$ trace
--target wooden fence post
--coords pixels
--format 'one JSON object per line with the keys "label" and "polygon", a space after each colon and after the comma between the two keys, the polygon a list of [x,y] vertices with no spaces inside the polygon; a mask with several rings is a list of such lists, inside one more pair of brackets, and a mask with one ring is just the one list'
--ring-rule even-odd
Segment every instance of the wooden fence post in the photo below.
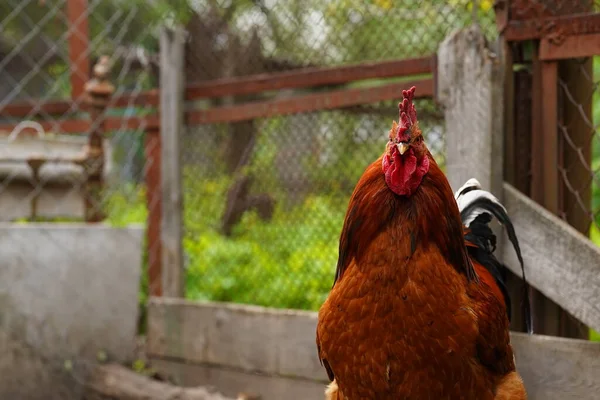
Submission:
{"label": "wooden fence post", "polygon": [[497,52],[489,47],[479,26],[475,25],[468,29],[456,31],[444,40],[438,51],[437,99],[445,107],[446,135],[446,173],[453,189],[456,190],[470,178],[477,178],[485,190],[489,190],[498,197],[502,197],[503,171],[503,65],[500,45]]}
{"label": "wooden fence post", "polygon": [[71,97],[73,101],[77,101],[84,92],[84,85],[89,76],[90,69],[89,54],[91,48],[89,44],[88,0],[67,0],[68,31],[67,33],[69,49],[69,61],[71,72],[70,76],[71,90]]}
{"label": "wooden fence post", "polygon": [[162,253],[162,288],[164,296],[175,297],[184,296],[183,251],[182,246],[183,226],[183,213],[182,176],[180,157],[180,145],[183,127],[184,107],[184,55],[185,33],[182,29],[178,28],[171,30],[164,28],[160,36],[160,117],[161,163],[162,213],[161,231]]}
{"label": "wooden fence post", "polygon": [[109,60],[108,56],[102,56],[93,69],[93,78],[85,84],[85,88],[92,126],[88,138],[88,145],[85,165],[86,181],[84,193],[85,195],[85,222],[98,222],[104,219],[102,207],[102,193],[104,166],[104,153],[105,111],[111,96],[114,91],[114,87],[108,79],[110,71]]}
{"label": "wooden fence post", "polygon": [[161,154],[160,131],[158,126],[147,127],[145,133],[144,150],[146,163],[145,168],[146,198],[148,213],[147,231],[146,231],[148,255],[148,290],[150,296],[162,296],[162,253],[161,234],[162,212],[161,171]]}

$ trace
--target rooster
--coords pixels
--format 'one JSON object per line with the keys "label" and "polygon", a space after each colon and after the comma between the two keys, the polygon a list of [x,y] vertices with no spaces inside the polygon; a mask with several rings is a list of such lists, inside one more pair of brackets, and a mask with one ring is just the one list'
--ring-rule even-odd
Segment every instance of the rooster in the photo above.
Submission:
{"label": "rooster", "polygon": [[[318,355],[332,382],[326,390],[326,398],[330,400],[390,399],[459,399],[472,400],[527,399],[523,383],[515,369],[515,362],[509,336],[508,295],[490,257],[494,242],[486,229],[490,212],[481,209],[481,202],[467,201],[470,207],[463,215],[471,220],[464,226],[450,185],[425,145],[413,102],[415,87],[403,92],[403,101],[399,104],[400,122],[393,122],[384,154],[365,169],[351,197],[339,243],[339,255],[333,288],[319,311],[317,334]],[[469,201],[468,192],[475,186],[471,183],[456,195]]]}

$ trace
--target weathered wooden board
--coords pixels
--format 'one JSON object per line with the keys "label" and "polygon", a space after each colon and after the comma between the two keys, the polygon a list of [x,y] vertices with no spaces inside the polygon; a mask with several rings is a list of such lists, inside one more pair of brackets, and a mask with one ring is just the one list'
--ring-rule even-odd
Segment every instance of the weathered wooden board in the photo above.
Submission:
{"label": "weathered wooden board", "polygon": [[[513,222],[521,246],[528,281],[537,289],[587,325],[600,331],[600,247],[596,246],[587,238],[563,221],[521,193],[510,185],[504,183],[504,203]],[[511,246],[503,246],[502,259],[517,276],[521,274],[519,264]]]}
{"label": "weathered wooden board", "polygon": [[470,28],[458,30],[444,40],[438,51],[437,90],[437,99],[443,104],[446,127],[446,172],[453,190],[457,190],[470,178],[476,177],[485,189],[497,193],[501,192],[503,165],[503,81],[504,77],[501,51],[492,50],[480,28],[474,26]]}
{"label": "weathered wooden board", "polygon": [[317,317],[316,313],[300,311],[270,309],[256,306],[216,303],[196,303],[183,300],[163,298],[151,298],[148,311],[148,353],[152,356],[165,357],[211,364],[248,371],[259,371],[263,373],[284,376],[305,378],[326,381],[327,376],[317,357],[316,342],[315,338]]}
{"label": "weathered wooden board", "polygon": [[100,365],[93,370],[85,384],[86,390],[86,398],[100,399],[137,400],[167,400],[171,399],[184,400],[233,400],[233,398],[228,398],[214,391],[201,387],[180,387],[164,382],[157,381],[128,369],[118,364],[110,364],[108,365]]}
{"label": "weathered wooden board", "polygon": [[[311,312],[269,309],[260,307],[217,303],[198,303],[182,300],[163,298],[152,298],[149,305],[148,353],[155,366],[162,372],[181,380],[182,384],[213,385],[228,396],[234,390],[245,390],[262,395],[262,400],[279,399],[283,389],[292,381],[296,387],[304,381],[311,394],[327,381],[326,375],[317,358],[315,339],[317,313]],[[531,400],[574,399],[580,400],[595,399],[600,386],[600,344],[576,340],[512,333],[518,368],[524,379]],[[308,396],[291,398],[321,398]]]}
{"label": "weathered wooden board", "polygon": [[526,334],[513,332],[511,338],[516,356],[517,367],[525,383],[530,400],[542,399],[546,400],[589,399],[599,399],[600,383],[600,343],[538,335],[530,336]]}
{"label": "weathered wooden board", "polygon": [[[273,400],[290,399],[313,400],[323,400],[326,385],[322,382],[312,380],[273,376],[252,372],[248,372],[212,366],[193,364],[176,361],[152,359],[152,366],[157,370],[168,374],[168,378],[174,380],[178,385],[215,387],[226,396],[235,397],[239,400]],[[239,395],[244,393],[246,397]]]}
{"label": "weathered wooden board", "polygon": [[178,28],[174,30],[163,28],[160,37],[160,102],[161,116],[160,120],[161,152],[162,219],[161,223],[162,257],[162,291],[164,295],[175,297],[183,296],[183,250],[182,246],[183,226],[183,210],[182,175],[181,153],[180,149],[183,130],[184,106],[183,108],[185,86],[183,80],[184,72],[185,34],[183,30]]}

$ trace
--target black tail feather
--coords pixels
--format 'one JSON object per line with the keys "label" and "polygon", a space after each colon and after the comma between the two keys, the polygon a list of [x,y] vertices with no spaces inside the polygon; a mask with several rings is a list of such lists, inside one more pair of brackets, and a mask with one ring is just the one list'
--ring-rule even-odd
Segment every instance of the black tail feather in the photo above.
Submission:
{"label": "black tail feather", "polygon": [[[459,209],[462,202],[463,208],[460,209],[462,222],[471,229],[472,235],[479,237],[479,242],[484,241],[488,243],[484,246],[495,262],[490,260],[489,258],[482,263],[496,279],[502,291],[507,290],[503,280],[496,270],[497,266],[506,267],[498,261],[492,254],[495,249],[496,239],[488,225],[491,220],[491,216],[495,217],[505,228],[508,237],[513,246],[521,267],[523,283],[522,287],[524,299],[522,306],[528,333],[533,333],[533,319],[530,302],[529,293],[529,285],[527,281],[524,267],[524,263],[521,251],[514,227],[505,209],[499,201],[489,193],[478,188],[468,187],[457,193],[457,199],[462,196],[466,197],[469,192],[469,202],[459,201]],[[466,238],[471,241],[475,240],[476,245],[481,246],[474,237]]]}

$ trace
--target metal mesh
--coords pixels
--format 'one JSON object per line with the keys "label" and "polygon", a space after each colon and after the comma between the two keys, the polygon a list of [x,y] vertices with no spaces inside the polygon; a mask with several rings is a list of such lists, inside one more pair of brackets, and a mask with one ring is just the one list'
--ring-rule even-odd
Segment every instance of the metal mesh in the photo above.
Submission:
{"label": "metal mesh", "polygon": [[[383,0],[364,1],[360,0],[303,1],[293,0],[259,0],[250,5],[240,1],[219,0],[212,2],[200,2],[196,8],[197,13],[191,17],[187,27],[191,35],[188,45],[187,76],[189,82],[266,72],[276,72],[297,68],[427,56],[435,53],[439,44],[451,30],[470,24],[473,20],[472,1],[462,0],[443,1],[433,0],[428,1],[410,0],[399,1]],[[495,34],[493,0],[478,1],[475,17],[488,35]]]}
{"label": "metal mesh", "polygon": [[564,186],[562,198],[561,216],[577,226],[581,230],[585,232],[591,229],[591,233],[594,239],[600,243],[600,138],[597,131],[600,124],[600,64],[597,59],[587,59],[570,60],[562,65],[559,81],[559,108],[561,112],[559,116],[559,133],[563,150],[562,160],[559,166],[559,170]]}
{"label": "metal mesh", "polygon": [[[315,309],[321,304],[330,288],[337,256],[339,235],[350,194],[366,166],[381,154],[392,119],[397,116],[397,102],[386,102],[347,109],[278,117],[233,124],[209,125],[186,129],[184,160],[186,291],[189,298],[250,303],[276,307]],[[474,13],[470,1],[336,1],[289,1],[257,1],[250,5],[225,1],[201,3],[186,25],[190,35],[186,50],[186,79],[190,82],[311,67],[426,56],[434,54],[440,42],[451,31],[469,24],[476,18],[489,36],[496,33],[492,1],[480,1]],[[418,103],[419,118],[426,133],[429,146],[440,164],[444,164],[444,137],[440,112],[431,100]],[[235,98],[234,102],[260,99],[258,95]],[[232,100],[212,102],[217,106]]]}
{"label": "metal mesh", "polygon": [[[184,146],[185,230],[185,253],[187,257],[187,296],[191,298],[259,304],[267,306],[309,309],[318,309],[331,287],[337,256],[338,241],[349,197],[365,168],[382,154],[392,120],[397,113],[397,102],[384,102],[363,107],[334,111],[326,111],[270,118],[230,125],[208,125],[187,129]],[[427,144],[438,163],[444,165],[443,116],[431,100],[419,100],[416,104]],[[231,154],[231,147],[235,147],[236,154]],[[242,139],[246,145],[237,146]]]}

